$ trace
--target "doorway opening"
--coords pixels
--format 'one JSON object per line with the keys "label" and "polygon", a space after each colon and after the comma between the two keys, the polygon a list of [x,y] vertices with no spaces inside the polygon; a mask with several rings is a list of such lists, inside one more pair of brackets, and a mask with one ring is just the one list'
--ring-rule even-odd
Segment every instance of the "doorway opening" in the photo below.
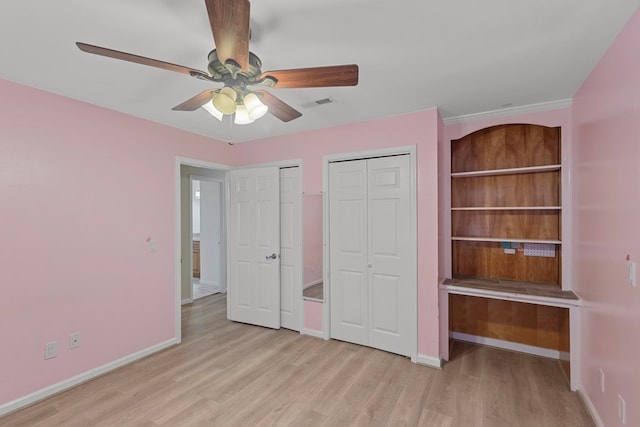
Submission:
{"label": "doorway opening", "polygon": [[222,249],[224,234],[224,180],[202,176],[190,175],[191,191],[191,253],[191,301],[221,292],[226,292],[226,281],[223,275],[224,270],[223,263],[224,255]]}

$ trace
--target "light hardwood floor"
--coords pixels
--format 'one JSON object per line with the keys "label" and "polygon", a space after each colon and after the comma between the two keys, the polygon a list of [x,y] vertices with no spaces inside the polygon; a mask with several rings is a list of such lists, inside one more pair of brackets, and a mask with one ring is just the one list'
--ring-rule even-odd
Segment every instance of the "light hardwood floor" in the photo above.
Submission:
{"label": "light hardwood floor", "polygon": [[285,330],[272,330],[226,321],[225,295],[213,295],[183,308],[183,343],[122,368],[0,419],[0,426],[264,426],[273,425],[296,426],[509,426],[592,426],[591,421],[577,394],[571,392],[556,361],[484,347],[455,342],[452,360],[441,370],[415,365],[406,358],[380,351],[334,340],[326,341]]}

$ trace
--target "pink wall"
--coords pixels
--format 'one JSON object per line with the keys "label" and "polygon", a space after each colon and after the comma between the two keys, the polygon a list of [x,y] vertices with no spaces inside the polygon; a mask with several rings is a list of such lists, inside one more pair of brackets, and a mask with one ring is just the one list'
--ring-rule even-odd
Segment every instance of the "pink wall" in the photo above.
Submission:
{"label": "pink wall", "polygon": [[[640,56],[637,49],[640,44],[640,13],[636,13],[575,96],[573,105],[574,143],[574,283],[585,303],[582,312],[582,363],[581,376],[582,386],[606,426],[620,425],[617,412],[617,397],[619,393],[626,400],[627,414],[626,425],[640,426],[640,303],[640,287],[632,288],[627,282],[627,254],[636,262],[640,261],[640,180],[638,175],[640,155]],[[605,393],[600,392],[598,369],[603,369],[606,376]]]}
{"label": "pink wall", "polygon": [[[175,155],[233,164],[236,154],[227,144],[8,82],[0,80],[0,237],[0,405],[174,337],[175,289],[174,255],[175,239],[174,175]],[[58,358],[43,360],[44,344],[51,341],[58,341]],[[68,350],[68,334],[81,332],[81,348]],[[158,242],[158,251],[151,254],[145,241],[148,236]]]}
{"label": "pink wall", "polygon": [[[239,144],[235,146],[242,161],[246,164],[254,164],[301,158],[303,162],[303,191],[311,193],[322,191],[322,159],[324,155],[409,145],[417,145],[418,250],[418,353],[433,357],[438,357],[438,292],[437,288],[438,270],[438,221],[437,144],[439,121],[437,110],[433,109],[411,114],[333,128]],[[305,324],[321,325],[321,319],[311,318],[305,320]],[[317,315],[322,312],[316,309],[312,312]]]}
{"label": "pink wall", "polygon": [[322,304],[314,301],[304,300],[304,328],[308,330],[322,332]]}
{"label": "pink wall", "polygon": [[[2,80],[0,86],[4,101],[0,106],[0,234],[2,238],[0,280],[0,405],[150,347],[174,338],[175,285],[174,256],[175,239],[174,172],[176,155],[225,164],[249,164],[295,158],[304,159],[304,192],[319,192],[322,188],[322,155],[326,154],[414,144],[418,146],[419,284],[419,353],[429,355],[438,355],[437,270],[437,146],[438,118],[436,110],[234,146]],[[44,343],[58,341],[58,358],[43,360]],[[78,331],[83,335],[81,348],[68,350],[68,334]],[[308,307],[311,317],[304,324],[313,329],[319,328],[318,307]],[[146,240],[149,236],[158,243],[158,251],[151,254]]]}

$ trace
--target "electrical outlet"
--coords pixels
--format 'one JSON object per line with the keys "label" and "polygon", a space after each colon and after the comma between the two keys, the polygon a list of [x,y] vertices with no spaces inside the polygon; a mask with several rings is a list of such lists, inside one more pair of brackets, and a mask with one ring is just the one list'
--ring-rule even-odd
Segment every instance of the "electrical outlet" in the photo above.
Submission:
{"label": "electrical outlet", "polygon": [[618,394],[618,414],[622,424],[625,425],[626,423],[626,405],[625,401],[620,394],[619,396]]}
{"label": "electrical outlet", "polygon": [[600,388],[602,393],[606,392],[605,391],[605,374],[603,370],[601,369],[599,369],[600,379]]}
{"label": "electrical outlet", "polygon": [[45,346],[45,352],[44,357],[45,359],[49,359],[57,357],[57,342],[50,342],[52,343],[47,343]]}
{"label": "electrical outlet", "polygon": [[80,334],[81,333],[77,332],[69,335],[69,348],[72,349],[76,348],[80,346]]}

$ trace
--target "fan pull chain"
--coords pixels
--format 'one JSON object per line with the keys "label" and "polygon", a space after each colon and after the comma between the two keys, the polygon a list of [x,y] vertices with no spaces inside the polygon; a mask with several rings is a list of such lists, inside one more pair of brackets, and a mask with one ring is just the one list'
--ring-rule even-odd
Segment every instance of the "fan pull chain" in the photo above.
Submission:
{"label": "fan pull chain", "polygon": [[229,128],[227,141],[229,145],[234,145],[233,136],[233,120],[231,115],[229,115],[228,118]]}

